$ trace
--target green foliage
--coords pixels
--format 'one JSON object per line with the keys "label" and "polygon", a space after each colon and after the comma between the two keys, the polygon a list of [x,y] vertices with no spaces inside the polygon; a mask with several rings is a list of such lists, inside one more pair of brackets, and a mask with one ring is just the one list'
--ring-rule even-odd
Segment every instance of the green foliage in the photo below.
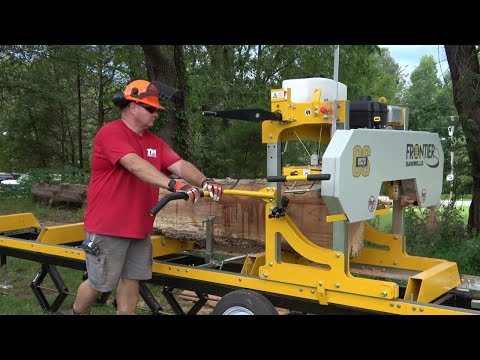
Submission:
{"label": "green foliage", "polygon": [[407,208],[405,215],[405,235],[407,239],[407,253],[411,255],[439,258],[458,263],[460,273],[475,275],[480,275],[480,237],[475,237],[469,238],[466,233],[465,226],[467,215],[463,207],[443,207],[432,214],[427,208],[420,211],[414,208]]}
{"label": "green foliage", "polygon": [[355,101],[359,96],[370,95],[375,100],[382,96],[386,97],[389,103],[394,104],[398,103],[401,97],[405,81],[399,67],[391,57],[389,53],[388,49],[380,49],[375,46],[363,46],[357,45],[353,46],[341,46],[340,63],[341,68],[340,75],[340,79],[348,88],[348,98]]}
{"label": "green foliage", "polygon": [[368,224],[378,230],[384,232],[391,232],[392,230],[392,214],[390,213],[391,214],[387,214],[376,216],[372,219],[367,221]]}
{"label": "green foliage", "polygon": [[[0,104],[5,111],[0,113],[0,167],[2,171],[27,172],[32,168],[52,168],[70,166],[88,170],[94,135],[99,127],[118,116],[118,110],[112,107],[111,100],[113,93],[120,90],[133,78],[147,78],[146,66],[141,47],[133,45],[60,46],[56,45],[0,46]],[[283,80],[299,78],[315,74],[333,78],[334,45],[184,45],[185,63],[188,88],[187,111],[177,120],[183,122],[182,131],[173,131],[170,136],[179,142],[188,142],[188,147],[183,153],[208,175],[217,177],[266,176],[266,151],[260,137],[260,125],[236,120],[205,118],[200,114],[204,110],[221,110],[247,108],[270,109],[270,90],[281,87]],[[342,45],[340,49],[340,81],[348,85],[349,99],[356,99],[359,95],[384,96],[393,104],[401,96],[404,81],[400,70],[387,51],[372,45]],[[289,151],[291,158],[309,160],[301,146],[291,143]],[[162,127],[165,114],[161,112],[153,131],[158,132]],[[315,144],[308,147],[314,152]]]}
{"label": "green foliage", "polygon": [[[440,81],[437,77],[436,63],[431,55],[422,57],[419,66],[410,75],[411,84],[405,93],[404,101],[406,106],[408,106],[410,111],[410,119],[409,128],[412,130],[423,130],[431,131],[439,125],[437,121],[444,119],[445,115],[456,115],[453,111],[453,102],[449,102],[451,106],[445,109],[445,105],[438,102],[442,89],[442,85]],[[451,110],[451,113],[446,113],[445,110]]]}
{"label": "green foliage", "polygon": [[[409,129],[438,133],[441,139],[444,153],[444,178],[452,172],[451,161],[451,151],[454,155],[454,167],[453,171],[455,178],[454,183],[444,182],[443,193],[452,192],[454,198],[460,197],[464,194],[472,192],[471,164],[467,152],[464,131],[459,123],[457,113],[453,101],[451,80],[448,75],[444,78],[445,82],[438,80],[436,62],[432,56],[423,56],[419,65],[412,73],[410,78],[411,84],[405,92],[404,105],[408,106],[410,113]],[[453,142],[448,133],[448,126],[455,126]]]}
{"label": "green foliage", "polygon": [[87,171],[70,166],[66,166],[62,168],[56,168],[44,169],[34,168],[30,170],[29,175],[29,183],[41,182],[55,184],[62,183],[81,184],[88,185],[90,177],[90,175]]}
{"label": "green foliage", "polygon": [[[41,45],[17,46],[0,46],[0,91],[0,105],[3,110],[0,114],[0,167],[2,171],[27,172],[30,168],[70,166],[88,168],[83,164],[89,162],[92,138],[97,129],[112,115],[112,93],[129,80],[129,63],[139,64],[140,50],[127,46],[100,45],[96,46],[77,45],[75,46]],[[144,66],[139,68],[131,74],[145,74]]]}

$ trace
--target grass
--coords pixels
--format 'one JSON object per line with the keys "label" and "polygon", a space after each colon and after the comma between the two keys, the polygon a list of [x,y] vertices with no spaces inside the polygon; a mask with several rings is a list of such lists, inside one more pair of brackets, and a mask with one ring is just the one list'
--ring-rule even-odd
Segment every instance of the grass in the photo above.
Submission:
{"label": "grass", "polygon": [[84,210],[83,208],[77,209],[59,208],[46,206],[33,201],[30,197],[11,197],[2,199],[0,206],[0,215],[5,215],[19,213],[29,212],[34,214],[41,224],[53,222],[66,224],[69,223],[83,222]]}
{"label": "grass", "polygon": [[[15,315],[19,314],[28,315],[40,315],[44,314],[31,289],[30,284],[41,267],[39,263],[11,257],[7,259],[8,273],[8,285],[13,286],[9,289],[0,289],[0,314],[4,314]],[[76,290],[82,280],[83,272],[81,271],[57,267],[57,268],[70,293],[65,300],[58,312],[66,311],[71,308],[75,299]],[[52,291],[55,287],[50,277],[48,275],[41,284],[43,293],[51,305],[58,294],[56,291]],[[100,314],[106,310],[101,309]],[[94,312],[98,312],[96,308]]]}
{"label": "grass", "polygon": [[[43,313],[39,305],[30,288],[30,284],[40,268],[40,264],[35,262],[12,257],[8,257],[7,262],[7,267],[8,285],[13,286],[8,289],[0,289],[0,314],[10,314],[39,315]],[[0,204],[0,215],[4,215],[29,212],[33,213],[42,225],[54,223],[74,223],[83,221],[84,209],[62,209],[46,206],[35,202],[29,197],[15,196],[3,198]],[[76,270],[61,268],[57,268],[61,275],[68,289],[73,292],[72,295],[67,296],[60,310],[66,310],[72,306],[77,289],[82,280],[83,272]],[[57,294],[46,289],[42,291],[51,305]],[[55,289],[54,285],[49,276],[47,276],[41,285],[49,289]],[[4,278],[0,276],[0,284],[4,284]]]}
{"label": "grass", "polygon": [[[5,289],[0,288],[0,315],[43,315],[52,313],[43,311],[35,297],[30,285],[35,276],[42,266],[38,263],[18,258],[8,257],[7,262],[8,269],[7,276],[7,284],[12,287]],[[68,268],[58,267],[57,268],[68,290],[68,294],[56,314],[61,314],[66,312],[72,308],[78,287],[83,280],[83,271]],[[105,304],[95,304],[92,308],[91,315],[115,315],[116,310],[112,303],[115,296],[115,291],[113,291]],[[51,278],[47,275],[41,285],[41,288],[50,305],[53,303],[58,294]],[[160,304],[165,312],[170,313],[174,313],[161,293],[161,287],[148,284],[147,286]],[[149,315],[151,312],[143,301],[139,300],[136,311],[136,315]],[[189,303],[183,302],[179,303],[185,307],[187,312]],[[0,285],[4,283],[4,278],[0,278]]]}
{"label": "grass", "polygon": [[[13,287],[6,289],[0,288],[0,315],[40,315],[44,314],[30,287],[32,281],[42,266],[37,262],[11,257],[7,257],[7,284]],[[84,209],[73,209],[50,207],[34,202],[30,197],[10,197],[1,199],[0,206],[0,215],[5,215],[28,212],[32,212],[42,225],[61,224],[83,222]],[[83,280],[83,271],[68,268],[56,267],[68,289],[69,294],[65,299],[57,313],[62,313],[71,309],[74,301],[78,287]],[[112,304],[114,297],[113,291],[106,304],[95,305],[92,309],[92,315],[114,315],[116,310]],[[44,294],[51,305],[58,294],[49,275],[47,275],[41,285]],[[158,286],[146,285],[157,299],[164,310],[169,313],[173,312],[161,293],[161,288]],[[140,300],[136,311],[137,315],[152,314],[146,305]],[[3,275],[0,271],[0,285],[4,284]],[[192,304],[180,302],[186,307]]]}

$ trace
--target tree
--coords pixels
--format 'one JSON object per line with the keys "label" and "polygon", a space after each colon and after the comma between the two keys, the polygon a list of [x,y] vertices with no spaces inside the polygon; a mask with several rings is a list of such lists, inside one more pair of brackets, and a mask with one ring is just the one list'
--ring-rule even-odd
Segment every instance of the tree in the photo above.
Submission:
{"label": "tree", "polygon": [[182,92],[183,96],[175,109],[167,105],[165,113],[162,117],[160,132],[160,137],[170,145],[178,153],[183,157],[187,157],[188,149],[188,123],[184,118],[183,114],[187,113],[187,99],[188,95],[187,88],[187,82],[185,66],[183,46],[179,45],[170,46],[150,45],[141,45],[145,55],[148,75],[150,80],[156,80],[178,89]]}
{"label": "tree", "polygon": [[466,144],[471,164],[471,173],[473,180],[473,189],[472,200],[469,211],[469,215],[467,227],[471,233],[474,229],[478,235],[480,231],[480,90],[480,68],[477,45],[445,45],[446,54],[449,65],[453,88],[453,97],[466,140]]}
{"label": "tree", "polygon": [[410,76],[411,84],[405,93],[404,100],[410,111],[409,128],[413,130],[434,131],[434,127],[438,125],[438,119],[446,115],[438,107],[439,102],[437,101],[441,90],[441,83],[437,76],[436,64],[433,56],[422,56],[420,63]]}
{"label": "tree", "polygon": [[[270,91],[282,87],[282,80],[301,78],[310,75],[333,77],[334,45],[68,45],[0,45],[0,170],[5,171],[25,171],[38,167],[47,168],[72,166],[89,170],[92,141],[98,129],[120,113],[112,104],[112,95],[134,79],[158,80],[182,91],[184,98],[174,107],[166,103],[167,111],[161,111],[152,131],[157,133],[184,157],[213,177],[264,177],[266,168],[266,150],[261,138],[261,124],[235,120],[205,117],[201,111],[247,108],[270,109]],[[348,86],[349,99],[356,99],[359,95],[384,96],[393,104],[401,89],[402,81],[398,66],[386,52],[373,45],[346,45],[341,47],[339,80]],[[302,145],[292,142],[288,147],[288,154],[295,163],[308,161]],[[310,152],[317,151],[318,143],[312,142]]]}

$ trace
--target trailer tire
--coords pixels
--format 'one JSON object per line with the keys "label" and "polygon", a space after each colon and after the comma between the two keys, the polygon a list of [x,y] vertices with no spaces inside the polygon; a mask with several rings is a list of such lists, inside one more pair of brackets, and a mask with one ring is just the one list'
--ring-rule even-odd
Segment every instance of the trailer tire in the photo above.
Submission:
{"label": "trailer tire", "polygon": [[248,290],[236,290],[229,293],[221,299],[213,310],[212,315],[278,315],[277,311],[271,302],[264,296],[256,292]]}

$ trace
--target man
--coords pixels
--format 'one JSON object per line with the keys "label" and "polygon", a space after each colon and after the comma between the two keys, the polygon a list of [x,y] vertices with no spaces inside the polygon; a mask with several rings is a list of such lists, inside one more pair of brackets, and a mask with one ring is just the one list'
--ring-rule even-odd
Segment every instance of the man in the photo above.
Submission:
{"label": "man", "polygon": [[[139,281],[152,278],[152,252],[150,236],[154,219],[148,212],[158,201],[160,187],[173,191],[186,192],[194,204],[201,194],[198,189],[191,184],[197,185],[208,191],[214,201],[219,201],[223,190],[214,180],[208,178],[190,162],[184,160],[177,154],[160,138],[148,131],[152,127],[157,116],[157,109],[165,109],[159,102],[159,93],[154,84],[144,80],[137,80],[128,84],[121,97],[113,102],[122,109],[122,117],[103,126],[95,136],[93,147],[91,178],[88,190],[86,211],[84,221],[86,236],[83,246],[86,251],[86,262],[88,277],[79,287],[73,309],[74,314],[89,314],[91,306],[103,292],[109,292],[117,285],[116,300],[118,314],[134,314],[139,294]],[[170,179],[171,173],[189,182]]]}

